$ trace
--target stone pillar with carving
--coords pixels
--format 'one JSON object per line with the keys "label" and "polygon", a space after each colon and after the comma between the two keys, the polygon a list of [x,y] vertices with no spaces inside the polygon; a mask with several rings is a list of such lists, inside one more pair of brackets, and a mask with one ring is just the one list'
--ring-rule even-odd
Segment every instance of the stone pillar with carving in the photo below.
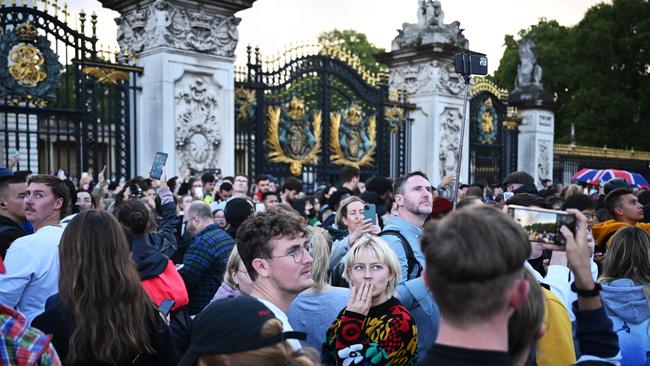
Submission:
{"label": "stone pillar with carving", "polygon": [[237,27],[240,21],[233,13],[250,7],[255,0],[100,0],[104,7],[118,11],[121,15],[116,21],[118,28],[117,40],[122,51],[126,50],[136,55],[138,66],[144,67],[144,73],[137,83],[143,88],[136,98],[135,154],[135,174],[147,176],[156,150],[169,153],[167,165],[168,176],[181,175],[186,167],[202,170],[210,168],[221,168],[225,174],[234,173],[234,139],[229,137],[234,135],[234,53],[238,40]]}
{"label": "stone pillar with carving", "polygon": [[[416,110],[410,112],[409,117],[413,119],[411,134],[411,149],[410,164],[411,170],[420,170],[426,173],[433,184],[438,184],[443,175],[455,175],[460,144],[460,132],[464,114],[463,107],[465,87],[462,77],[453,70],[453,55],[469,47],[458,20],[446,25],[440,2],[431,0],[419,0],[418,22],[414,24],[405,23],[392,43],[392,51],[378,56],[379,60],[388,64],[390,68],[389,85],[392,90],[405,90],[408,96],[408,102],[417,105]],[[464,137],[461,172],[461,181],[467,182],[469,141],[468,127]]]}
{"label": "stone pillar with carving", "polygon": [[510,94],[508,104],[517,107],[521,114],[522,120],[519,126],[518,149],[518,170],[528,172],[534,179],[539,188],[543,179],[553,180],[554,115],[555,104],[552,95],[544,90],[541,82],[542,76],[542,67],[537,63],[534,51],[535,44],[532,40],[524,39],[519,48],[520,61],[517,76],[515,83],[515,90]]}

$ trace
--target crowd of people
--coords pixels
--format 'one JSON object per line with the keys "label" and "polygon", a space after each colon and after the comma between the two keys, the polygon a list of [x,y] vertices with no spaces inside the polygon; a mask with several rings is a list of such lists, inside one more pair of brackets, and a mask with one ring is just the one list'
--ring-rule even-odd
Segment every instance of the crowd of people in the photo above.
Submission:
{"label": "crowd of people", "polygon": [[[541,191],[527,172],[513,172],[498,184],[461,185],[452,193],[455,177],[444,177],[437,185],[419,170],[392,178],[374,176],[362,182],[359,169],[347,166],[339,172],[339,180],[307,194],[301,181],[292,177],[280,181],[266,174],[251,180],[242,173],[228,178],[213,170],[199,173],[189,170],[181,177],[153,179],[138,176],[128,181],[106,181],[104,171],[84,173],[78,180],[71,179],[61,170],[49,176],[0,168],[0,360],[3,365],[354,365],[650,365],[650,191],[636,189],[623,180],[612,180],[596,191],[574,184],[563,187],[544,180]],[[561,210],[574,217],[576,226],[561,228],[562,245],[535,242],[508,212],[509,205]]]}

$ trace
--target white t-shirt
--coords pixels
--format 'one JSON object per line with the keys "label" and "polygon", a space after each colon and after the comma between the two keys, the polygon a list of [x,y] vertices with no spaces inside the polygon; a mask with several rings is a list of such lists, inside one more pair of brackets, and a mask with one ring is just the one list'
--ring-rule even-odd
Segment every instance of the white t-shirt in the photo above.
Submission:
{"label": "white t-shirt", "polygon": [[59,242],[64,229],[59,226],[45,226],[33,234],[16,239],[9,248],[6,254],[4,262],[6,273],[0,275],[0,303],[16,308],[25,315],[29,323],[37,316],[43,312],[47,298],[58,293],[59,265]]}
{"label": "white t-shirt", "polygon": [[[279,308],[268,300],[256,298],[261,302],[274,313],[275,317],[282,322],[283,328],[283,332],[289,332],[294,330],[289,322],[287,315]],[[286,339],[296,352],[297,351],[302,349],[300,342],[296,339]]]}

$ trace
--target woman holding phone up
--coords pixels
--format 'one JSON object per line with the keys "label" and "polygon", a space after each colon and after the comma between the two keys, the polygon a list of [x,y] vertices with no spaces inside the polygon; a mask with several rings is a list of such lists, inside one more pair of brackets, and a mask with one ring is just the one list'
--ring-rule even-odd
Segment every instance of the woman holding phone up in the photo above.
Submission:
{"label": "woman holding phone up", "polygon": [[335,221],[336,225],[339,230],[347,230],[347,236],[335,241],[332,247],[332,252],[330,266],[332,285],[334,286],[347,287],[347,283],[340,281],[341,272],[343,268],[342,260],[345,255],[354,244],[366,234],[379,234],[381,230],[379,226],[373,223],[371,219],[365,217],[365,209],[366,202],[360,198],[355,196],[350,196],[341,201],[337,212]]}

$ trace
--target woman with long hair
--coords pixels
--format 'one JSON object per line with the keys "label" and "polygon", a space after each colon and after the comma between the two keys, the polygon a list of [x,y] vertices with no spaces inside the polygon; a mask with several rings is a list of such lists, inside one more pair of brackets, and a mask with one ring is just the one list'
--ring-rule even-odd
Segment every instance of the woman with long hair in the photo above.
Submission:
{"label": "woman with long hair", "polygon": [[613,329],[617,333],[622,356],[622,365],[647,365],[650,361],[650,306],[650,234],[638,227],[630,226],[619,230],[612,238],[610,246],[605,255],[602,274],[599,280],[602,286],[601,295],[606,309],[614,325]]}
{"label": "woman with long hair", "polygon": [[[299,294],[292,303],[287,314],[290,323],[295,330],[305,332],[309,335],[306,340],[301,342],[302,346],[320,349],[322,345],[322,341],[327,330],[342,309],[346,306],[350,292],[349,288],[335,287],[327,284],[331,241],[331,237],[325,229],[310,226],[308,237],[312,250],[311,254],[313,259],[311,270],[311,276],[314,282],[313,286]],[[313,316],[318,313],[318,317]]]}
{"label": "woman with long hair", "polygon": [[345,258],[344,277],[351,285],[351,294],[347,305],[340,313],[327,332],[323,346],[323,359],[326,364],[348,365],[352,364],[375,365],[411,365],[416,363],[418,358],[417,346],[418,336],[415,321],[409,312],[395,297],[397,284],[401,275],[400,265],[394,252],[384,240],[374,235],[364,235],[351,249]]}
{"label": "woman with long hair", "polygon": [[53,335],[53,344],[66,365],[174,365],[177,357],[168,329],[154,304],[141,286],[137,270],[131,260],[129,246],[120,224],[109,214],[103,211],[87,210],[78,214],[68,225],[62,236],[59,249],[60,263],[59,297],[55,304],[34,320],[33,326]]}

